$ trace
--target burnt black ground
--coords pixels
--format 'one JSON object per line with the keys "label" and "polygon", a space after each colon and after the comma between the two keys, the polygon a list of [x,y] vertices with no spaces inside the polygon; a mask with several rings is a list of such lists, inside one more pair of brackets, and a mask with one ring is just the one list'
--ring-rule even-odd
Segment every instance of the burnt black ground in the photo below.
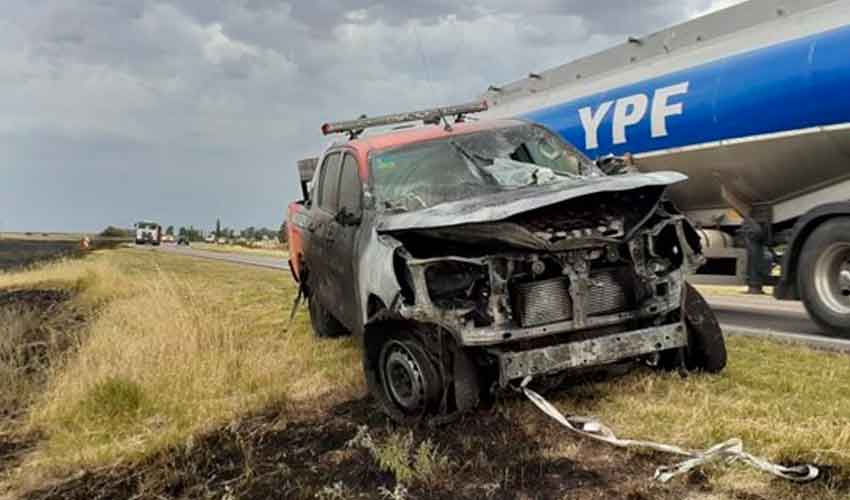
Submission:
{"label": "burnt black ground", "polygon": [[[5,271],[28,267],[43,261],[65,257],[78,257],[86,253],[80,250],[80,242],[75,240],[60,240],[18,239],[0,238],[0,271]],[[114,248],[122,244],[123,240],[113,239],[101,239],[97,238],[91,242],[90,250]]]}
{"label": "burnt black ground", "polygon": [[[381,498],[380,489],[394,490],[395,478],[378,467],[368,450],[346,446],[362,425],[368,426],[374,439],[380,440],[395,429],[368,398],[342,403],[324,413],[284,423],[281,416],[291,412],[271,410],[199,437],[192,446],[169,449],[141,463],[84,473],[29,494],[28,499],[188,498],[236,498],[255,499],[278,498],[297,499],[320,498],[323,490],[341,482],[344,498]],[[670,458],[616,451],[592,442],[583,442],[577,459],[547,458],[541,436],[529,437],[503,411],[483,411],[449,427],[413,429],[415,444],[429,437],[452,462],[445,473],[427,485],[414,481],[407,486],[408,498],[448,499],[579,498],[683,498],[690,491],[707,489],[704,477],[699,473],[666,486],[649,481],[658,461]],[[579,439],[552,426],[553,432],[540,434],[554,441]]]}
{"label": "burnt black ground", "polygon": [[[25,361],[24,370],[16,376],[32,378],[38,385],[46,381],[46,369],[51,363],[50,355],[59,353],[70,347],[72,335],[77,332],[85,319],[81,314],[66,308],[72,296],[70,292],[63,290],[24,290],[0,291],[0,310],[25,311],[36,315],[37,320],[33,324],[31,329],[24,332],[21,341]],[[17,423],[26,412],[27,400],[13,400],[0,407],[0,475],[20,462],[23,455],[35,446],[39,438],[33,434],[22,434],[16,431]],[[9,353],[0,351],[0,361]],[[58,338],[56,331],[63,337],[67,331],[67,338]]]}
{"label": "burnt black ground", "polygon": [[79,249],[79,243],[70,241],[13,240],[9,239],[0,239],[0,271],[29,266],[43,260],[73,255]]}

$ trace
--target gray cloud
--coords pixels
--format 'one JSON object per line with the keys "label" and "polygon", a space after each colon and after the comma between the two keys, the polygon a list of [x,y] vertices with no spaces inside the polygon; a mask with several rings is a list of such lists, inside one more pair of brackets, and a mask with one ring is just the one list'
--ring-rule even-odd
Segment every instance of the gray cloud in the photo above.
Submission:
{"label": "gray cloud", "polygon": [[109,224],[129,224],[141,217],[156,217],[168,223],[209,227],[217,216],[233,226],[279,225],[287,201],[298,194],[293,168],[294,160],[319,151],[326,141],[317,130],[323,121],[465,100],[478,96],[489,84],[512,80],[531,71],[541,70],[687,18],[718,1],[692,0],[674,5],[660,0],[591,2],[572,0],[503,0],[463,2],[436,0],[413,2],[319,0],[289,3],[273,0],[40,0],[9,0],[0,23],[0,175],[0,217],[4,229],[55,229],[94,230]]}

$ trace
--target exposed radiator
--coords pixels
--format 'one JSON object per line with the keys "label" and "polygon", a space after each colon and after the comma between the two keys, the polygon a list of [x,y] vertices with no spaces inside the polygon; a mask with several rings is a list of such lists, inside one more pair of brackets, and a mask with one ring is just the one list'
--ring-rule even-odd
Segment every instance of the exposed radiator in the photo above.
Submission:
{"label": "exposed radiator", "polygon": [[[569,291],[569,280],[566,276],[537,281],[515,284],[511,288],[512,304],[515,318],[522,327],[530,327],[572,319],[572,300]],[[632,285],[635,277],[627,267],[600,271],[592,273],[585,311],[588,316],[608,314],[624,311],[634,308],[636,304],[635,295]]]}
{"label": "exposed radiator", "polygon": [[522,327],[530,327],[555,322],[568,320],[572,318],[572,302],[569,292],[569,281],[565,276],[544,280],[517,284],[513,286],[511,291],[514,315]]}
{"label": "exposed radiator", "polygon": [[590,285],[586,309],[586,315],[594,315],[609,314],[628,310],[636,306],[635,295],[633,288],[634,278],[630,270],[621,268],[590,273]]}

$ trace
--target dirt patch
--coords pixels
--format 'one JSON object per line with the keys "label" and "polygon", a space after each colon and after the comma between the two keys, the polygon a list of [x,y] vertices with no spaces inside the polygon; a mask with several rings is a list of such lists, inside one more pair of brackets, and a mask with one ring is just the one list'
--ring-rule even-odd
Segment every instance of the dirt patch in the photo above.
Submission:
{"label": "dirt patch", "polygon": [[[86,472],[27,495],[29,499],[158,498],[382,498],[397,490],[396,477],[378,464],[373,454],[363,447],[347,445],[365,425],[372,440],[380,442],[408,430],[395,428],[367,398],[338,405],[322,415],[284,423],[279,412],[271,411],[201,436],[191,444],[164,452],[139,464]],[[708,489],[704,477],[697,473],[685,480],[662,486],[648,480],[662,458],[619,451],[555,430],[533,438],[501,411],[482,412],[450,427],[413,429],[413,447],[429,440],[447,463],[445,470],[425,481],[416,479],[405,485],[406,498],[452,499],[563,498],[683,498],[690,492]],[[549,457],[544,447],[566,439],[577,443],[578,451],[572,458]]]}

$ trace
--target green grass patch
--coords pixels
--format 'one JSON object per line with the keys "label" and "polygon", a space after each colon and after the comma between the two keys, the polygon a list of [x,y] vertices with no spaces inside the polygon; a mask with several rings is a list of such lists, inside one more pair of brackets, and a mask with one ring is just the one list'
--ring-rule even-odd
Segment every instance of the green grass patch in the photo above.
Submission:
{"label": "green grass patch", "polygon": [[113,422],[136,418],[140,411],[145,405],[145,394],[141,385],[131,380],[118,376],[113,376],[96,383],[87,392],[80,403],[78,411],[81,415],[87,415],[88,420],[103,419]]}

